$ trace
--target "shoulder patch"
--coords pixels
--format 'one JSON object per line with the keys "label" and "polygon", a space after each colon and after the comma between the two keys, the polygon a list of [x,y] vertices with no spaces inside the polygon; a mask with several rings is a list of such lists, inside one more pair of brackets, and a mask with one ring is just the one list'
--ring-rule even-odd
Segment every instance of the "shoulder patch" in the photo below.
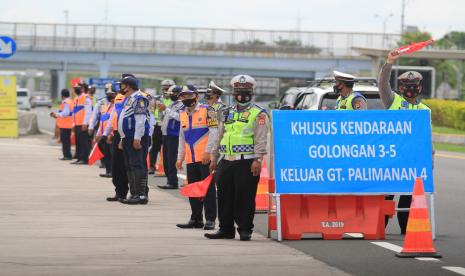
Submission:
{"label": "shoulder patch", "polygon": [[265,112],[261,112],[258,116],[257,118],[259,126],[260,125],[265,125],[266,123],[266,118],[267,116]]}

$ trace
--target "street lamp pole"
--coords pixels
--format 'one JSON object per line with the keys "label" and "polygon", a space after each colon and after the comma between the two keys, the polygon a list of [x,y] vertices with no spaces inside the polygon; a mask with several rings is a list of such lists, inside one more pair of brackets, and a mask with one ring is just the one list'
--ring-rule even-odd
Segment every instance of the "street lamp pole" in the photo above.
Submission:
{"label": "street lamp pole", "polygon": [[386,26],[388,21],[393,15],[391,12],[390,14],[384,17],[381,16],[377,14],[375,16],[376,18],[380,18],[382,21],[383,28],[382,35],[382,46],[384,50],[386,47]]}

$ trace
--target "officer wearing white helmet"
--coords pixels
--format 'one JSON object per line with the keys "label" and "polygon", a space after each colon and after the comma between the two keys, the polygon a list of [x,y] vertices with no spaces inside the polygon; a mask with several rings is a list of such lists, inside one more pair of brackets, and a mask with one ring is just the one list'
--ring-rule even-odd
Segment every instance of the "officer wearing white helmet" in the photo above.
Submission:
{"label": "officer wearing white helmet", "polygon": [[171,86],[175,85],[174,81],[170,79],[166,79],[161,82],[161,98],[153,98],[152,100],[155,122],[154,128],[152,136],[152,146],[150,152],[150,163],[149,174],[154,174],[154,167],[157,162],[157,158],[162,146],[162,136],[163,138],[162,129],[162,123],[164,114],[164,110],[173,102],[171,95],[168,91]]}
{"label": "officer wearing white helmet", "polygon": [[337,71],[333,71],[335,81],[335,85],[333,87],[334,92],[339,95],[336,106],[336,110],[367,110],[367,102],[365,98],[361,93],[353,91],[354,81],[355,83],[355,77],[352,75],[344,73]]}
{"label": "officer wearing white helmet", "polygon": [[216,112],[220,112],[226,107],[224,103],[221,102],[221,97],[225,90],[216,85],[213,81],[211,81],[208,87],[205,95],[204,98],[207,102],[209,106],[213,108]]}
{"label": "officer wearing white helmet", "polygon": [[[399,93],[393,92],[389,83],[393,64],[401,56],[397,50],[393,50],[388,55],[386,63],[383,66],[380,72],[378,80],[380,97],[386,109],[391,110],[430,110],[430,108],[424,104],[420,102],[419,97],[421,93],[422,87],[421,83],[423,78],[421,74],[415,71],[409,71],[402,74],[398,77],[399,85]],[[399,212],[397,215],[398,220],[401,230],[401,234],[406,234],[409,212]],[[403,195],[399,197],[398,208],[410,208],[412,197],[409,195]],[[392,200],[395,196],[391,195],[386,197],[386,199]],[[389,218],[386,215],[386,226]]]}
{"label": "officer wearing white helmet", "polygon": [[210,167],[211,171],[215,169],[217,160],[219,159],[217,174],[219,229],[216,233],[209,233],[204,236],[210,239],[233,239],[235,235],[235,223],[242,242],[250,240],[253,229],[253,222],[255,211],[255,198],[262,165],[262,158],[266,154],[269,119],[265,110],[252,102],[256,81],[248,75],[239,75],[230,80],[236,105],[228,109],[219,123],[218,130],[218,141],[212,150],[212,161]]}

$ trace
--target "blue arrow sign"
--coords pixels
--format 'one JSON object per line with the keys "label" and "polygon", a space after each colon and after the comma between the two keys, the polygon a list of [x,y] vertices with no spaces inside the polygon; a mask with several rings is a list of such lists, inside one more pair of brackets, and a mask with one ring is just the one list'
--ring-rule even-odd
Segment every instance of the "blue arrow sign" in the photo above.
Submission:
{"label": "blue arrow sign", "polygon": [[16,43],[12,38],[5,36],[1,36],[0,39],[0,58],[4,58],[5,59],[11,57],[16,51]]}

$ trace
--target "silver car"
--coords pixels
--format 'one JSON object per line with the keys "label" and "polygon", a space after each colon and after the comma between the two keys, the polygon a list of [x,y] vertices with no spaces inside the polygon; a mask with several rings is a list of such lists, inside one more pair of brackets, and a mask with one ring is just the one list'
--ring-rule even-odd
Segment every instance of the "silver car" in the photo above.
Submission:
{"label": "silver car", "polygon": [[53,107],[52,106],[52,100],[50,94],[47,92],[40,92],[33,94],[30,101],[32,109],[38,106],[46,106],[49,108]]}

